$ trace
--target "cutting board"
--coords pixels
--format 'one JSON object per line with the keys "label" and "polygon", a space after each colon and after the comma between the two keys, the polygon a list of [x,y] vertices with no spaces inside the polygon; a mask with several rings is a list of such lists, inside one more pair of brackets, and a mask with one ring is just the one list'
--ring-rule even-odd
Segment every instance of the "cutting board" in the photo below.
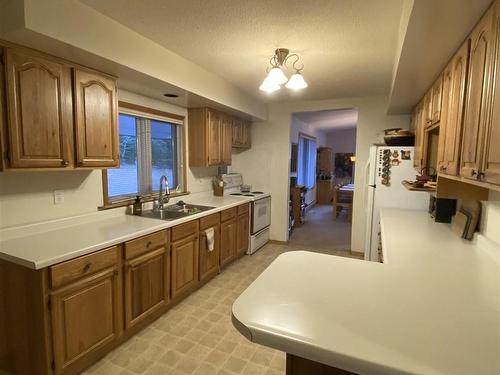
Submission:
{"label": "cutting board", "polygon": [[479,201],[474,200],[466,201],[465,200],[460,202],[457,211],[456,215],[452,218],[452,230],[458,234],[459,236],[468,240],[471,240],[476,229],[477,228],[481,211],[481,205]]}

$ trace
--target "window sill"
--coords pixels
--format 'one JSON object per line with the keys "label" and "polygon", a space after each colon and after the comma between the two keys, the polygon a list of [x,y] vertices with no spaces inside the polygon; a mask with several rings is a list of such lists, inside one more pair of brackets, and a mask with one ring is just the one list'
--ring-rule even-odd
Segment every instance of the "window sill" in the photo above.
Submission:
{"label": "window sill", "polygon": [[[98,207],[98,210],[104,210],[122,207],[128,206],[133,204],[136,198],[125,198],[118,200],[109,202],[103,205]],[[158,199],[158,194],[149,195],[141,197],[143,203],[154,201]],[[184,192],[180,192],[170,193],[170,197],[176,197],[188,195],[190,194],[189,190]]]}

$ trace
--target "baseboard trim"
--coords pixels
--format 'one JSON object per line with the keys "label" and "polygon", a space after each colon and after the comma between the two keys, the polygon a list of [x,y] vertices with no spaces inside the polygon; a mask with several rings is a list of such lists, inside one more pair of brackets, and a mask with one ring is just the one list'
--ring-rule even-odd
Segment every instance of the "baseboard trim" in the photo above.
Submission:
{"label": "baseboard trim", "polygon": [[289,241],[285,241],[273,240],[269,240],[268,243],[273,244],[284,245],[288,245],[289,243]]}

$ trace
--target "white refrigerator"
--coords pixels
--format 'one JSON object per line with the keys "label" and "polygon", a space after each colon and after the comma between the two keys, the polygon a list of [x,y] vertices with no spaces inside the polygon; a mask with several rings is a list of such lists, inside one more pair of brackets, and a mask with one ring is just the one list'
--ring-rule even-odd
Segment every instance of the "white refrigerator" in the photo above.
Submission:
{"label": "white refrigerator", "polygon": [[367,219],[365,239],[365,260],[378,261],[378,253],[380,226],[380,221],[379,217],[381,208],[401,208],[421,210],[427,210],[429,205],[429,193],[409,191],[402,185],[401,180],[414,180],[417,173],[413,166],[414,152],[414,147],[398,146],[371,146],[365,172],[366,190],[366,215]]}

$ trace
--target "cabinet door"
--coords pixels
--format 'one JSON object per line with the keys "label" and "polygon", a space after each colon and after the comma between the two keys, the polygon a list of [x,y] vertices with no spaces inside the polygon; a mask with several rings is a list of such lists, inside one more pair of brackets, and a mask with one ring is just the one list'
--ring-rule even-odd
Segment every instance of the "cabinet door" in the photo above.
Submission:
{"label": "cabinet door", "polygon": [[237,223],[237,255],[241,256],[245,255],[248,249],[249,243],[249,218],[248,213],[238,216]]}
{"label": "cabinet door", "polygon": [[444,173],[446,170],[445,151],[447,131],[449,126],[448,121],[451,98],[452,90],[452,66],[451,62],[445,69],[442,75],[442,98],[440,119],[439,132],[439,137],[437,157],[437,172]]}
{"label": "cabinet door", "polygon": [[[440,128],[440,141],[444,139],[444,152],[440,172],[451,175],[457,175],[460,157],[460,148],[462,137],[462,130],[464,114],[466,83],[470,42],[469,38],[453,58],[447,70],[451,73],[451,81],[448,94],[443,90],[448,99],[447,103],[445,132],[442,137]],[[445,100],[443,97],[443,104]]]}
{"label": "cabinet door", "polygon": [[195,287],[198,282],[198,264],[199,248],[198,231],[196,233],[183,239],[173,242],[171,248],[172,274],[171,293],[172,299],[183,293],[187,292]]}
{"label": "cabinet door", "polygon": [[222,159],[221,164],[226,165],[231,165],[232,157],[231,151],[232,149],[232,133],[233,135],[232,127],[232,123],[228,117],[224,116],[222,122],[222,140],[221,138],[222,146]]}
{"label": "cabinet door", "polygon": [[441,117],[442,94],[442,77],[439,77],[434,84],[432,88],[431,111],[431,124],[435,124],[439,122]]}
{"label": "cabinet door", "polygon": [[9,162],[10,168],[64,168],[73,166],[73,132],[70,71],[68,67],[60,63],[32,54],[6,49],[6,91],[7,111]]}
{"label": "cabinet door", "polygon": [[219,270],[220,248],[220,225],[218,224],[213,226],[214,230],[214,248],[210,251],[208,247],[207,237],[204,231],[200,231],[200,258],[199,267],[200,281],[203,281],[217,274]]}
{"label": "cabinet door", "polygon": [[52,312],[52,323],[55,373],[61,373],[77,361],[88,355],[96,353],[114,341],[120,333],[121,311],[120,298],[121,292],[119,274],[117,270],[112,268],[72,284],[52,294],[51,298]]}
{"label": "cabinet door", "polygon": [[168,250],[164,247],[148,252],[138,257],[128,261],[125,265],[124,283],[125,293],[125,324],[127,328],[131,327],[162,307],[166,306],[169,302],[170,273],[169,254]]}
{"label": "cabinet door", "polygon": [[77,167],[114,167],[119,166],[118,117],[117,110],[116,81],[95,73],[74,68],[75,120]]}
{"label": "cabinet door", "polygon": [[422,102],[417,105],[416,112],[415,133],[414,168],[419,171],[423,168],[423,145],[424,141],[425,119],[425,113],[424,115],[425,110],[424,103]]}
{"label": "cabinet door", "polygon": [[221,121],[221,117],[219,113],[218,113],[209,109],[208,113],[207,130],[207,150],[208,166],[216,166],[221,164],[222,160],[222,147],[221,149],[223,134],[223,129]]}
{"label": "cabinet door", "polygon": [[500,141],[500,79],[498,76],[500,73],[499,67],[500,63],[500,1],[495,4],[496,9],[494,27],[494,47],[495,45],[494,57],[492,61],[493,67],[492,99],[491,100],[491,116],[488,122],[487,130],[485,140],[485,145],[484,160],[482,168],[484,175],[484,180],[494,184],[500,185],[500,147],[497,146]]}
{"label": "cabinet door", "polygon": [[242,124],[240,120],[236,118],[232,120],[232,146],[235,147],[241,147],[242,145]]}
{"label": "cabinet door", "polygon": [[432,87],[426,94],[423,99],[423,116],[424,128],[432,125],[432,96],[433,98],[432,91]]}
{"label": "cabinet door", "polygon": [[492,50],[492,13],[490,9],[475,28],[471,35],[471,47],[469,64],[467,97],[465,108],[463,132],[460,169],[460,175],[466,178],[471,178],[476,179],[478,174],[481,163],[481,152],[483,148],[483,141],[487,115],[488,89],[490,77],[490,71]]}
{"label": "cabinet door", "polygon": [[236,250],[237,222],[235,218],[230,220],[222,223],[221,226],[221,251],[220,262],[222,266],[230,262],[235,258]]}

